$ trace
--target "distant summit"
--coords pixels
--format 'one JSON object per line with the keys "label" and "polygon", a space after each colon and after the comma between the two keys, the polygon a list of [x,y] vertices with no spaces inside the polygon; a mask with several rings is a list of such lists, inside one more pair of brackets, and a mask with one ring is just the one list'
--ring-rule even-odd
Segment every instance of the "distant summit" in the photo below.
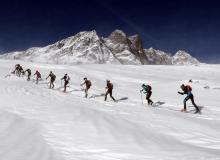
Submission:
{"label": "distant summit", "polygon": [[43,47],[37,47],[31,48],[25,51],[13,52],[2,55],[0,57],[6,59],[15,59],[27,61],[36,62],[55,64],[121,64],[144,65],[150,64],[165,65],[196,65],[200,62],[184,51],[179,51],[173,56],[170,54],[152,48],[144,49],[141,37],[139,35],[127,36],[124,32],[120,30],[116,30],[111,33],[107,38],[102,38],[98,36],[95,30],[89,31],[80,32],[74,36],[67,38],[50,45]]}
{"label": "distant summit", "polygon": [[181,50],[177,52],[172,58],[172,63],[174,64],[183,65],[198,64],[199,64],[199,61],[195,58],[194,58],[188,53],[184,51]]}

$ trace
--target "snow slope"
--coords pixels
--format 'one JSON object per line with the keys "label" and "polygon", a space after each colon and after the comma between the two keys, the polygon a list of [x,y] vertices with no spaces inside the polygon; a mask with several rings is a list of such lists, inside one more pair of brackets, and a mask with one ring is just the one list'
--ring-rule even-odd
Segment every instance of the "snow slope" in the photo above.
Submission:
{"label": "snow slope", "polygon": [[[19,62],[25,67],[41,70],[44,79],[51,69],[57,76],[56,86],[54,90],[49,90],[46,80],[41,81],[38,86],[32,82],[27,82],[26,77],[6,76],[13,68],[17,61],[4,60],[0,60],[0,95],[1,99],[0,106],[0,158],[6,160],[57,160],[135,160],[174,160],[178,159],[187,160],[202,160],[207,159],[212,160],[216,160],[220,159],[220,104],[219,100],[220,90],[220,65],[184,66],[155,66],[151,65],[145,66],[119,65],[88,65],[72,66],[43,64],[23,62]],[[183,96],[177,94],[180,85],[190,79],[194,80],[192,85],[196,103],[202,107],[202,115],[178,112],[182,107]],[[155,101],[162,101],[166,104],[156,107],[151,107],[141,103],[140,91],[140,86],[143,82],[151,84],[153,89],[152,99]],[[103,101],[104,88],[106,79],[110,79],[114,85],[114,90],[113,94],[116,99],[121,99],[117,104],[108,99],[108,103]],[[81,90],[80,84],[85,75],[92,81],[92,87],[89,93],[89,99],[83,98],[84,94]],[[71,77],[71,82],[66,95],[62,91],[60,79],[64,73],[68,73]],[[189,110],[193,110],[193,107],[188,102]],[[209,85],[209,89],[203,88]]]}

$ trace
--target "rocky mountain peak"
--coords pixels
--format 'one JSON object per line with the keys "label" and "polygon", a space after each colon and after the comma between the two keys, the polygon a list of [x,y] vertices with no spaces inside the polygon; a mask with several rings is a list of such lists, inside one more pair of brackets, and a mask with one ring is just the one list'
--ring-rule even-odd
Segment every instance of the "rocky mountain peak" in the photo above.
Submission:
{"label": "rocky mountain peak", "polygon": [[116,30],[112,32],[108,38],[109,39],[114,43],[124,44],[128,44],[127,37],[125,33],[123,31],[119,30]]}
{"label": "rocky mountain peak", "polygon": [[131,41],[132,45],[135,49],[139,51],[142,50],[143,50],[143,43],[141,38],[137,33],[136,35],[130,36],[129,39]]}

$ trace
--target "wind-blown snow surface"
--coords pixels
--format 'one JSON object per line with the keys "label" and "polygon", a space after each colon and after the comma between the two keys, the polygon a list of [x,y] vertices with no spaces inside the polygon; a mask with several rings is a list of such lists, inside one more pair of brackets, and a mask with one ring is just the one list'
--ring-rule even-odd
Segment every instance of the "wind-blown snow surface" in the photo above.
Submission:
{"label": "wind-blown snow surface", "polygon": [[[45,78],[51,69],[57,76],[56,86],[54,90],[49,89],[45,80],[36,85],[35,83],[26,81],[26,77],[19,78],[14,76],[3,77],[11,71],[17,62],[15,61],[0,60],[0,95],[1,99],[0,106],[0,158],[6,160],[100,160],[144,160],[149,159],[156,160],[174,160],[178,159],[193,160],[220,159],[220,104],[219,100],[220,92],[220,65],[184,66],[140,66],[118,65],[95,65],[61,66],[22,62],[24,67],[40,70]],[[182,108],[183,96],[177,94],[180,84],[189,80],[193,78],[193,92],[195,96],[195,100],[198,105],[203,106],[202,114],[181,113],[178,110]],[[151,84],[153,89],[152,99],[155,101],[165,101],[164,105],[157,107],[150,107],[145,104],[141,105],[140,89],[140,85],[144,82]],[[117,104],[108,99],[108,103],[103,101],[103,96],[106,79],[110,79],[114,85],[114,97],[121,100]],[[92,87],[89,93],[93,98],[85,99],[79,85],[85,75],[92,81]],[[71,77],[71,82],[67,94],[60,92],[60,79],[67,72]],[[187,109],[192,110],[193,106]]]}

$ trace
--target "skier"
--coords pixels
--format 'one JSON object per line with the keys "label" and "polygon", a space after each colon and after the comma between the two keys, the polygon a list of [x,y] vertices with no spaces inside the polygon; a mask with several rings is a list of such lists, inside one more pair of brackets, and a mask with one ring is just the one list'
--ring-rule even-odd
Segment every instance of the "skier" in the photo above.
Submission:
{"label": "skier", "polygon": [[107,80],[106,88],[107,90],[105,96],[105,102],[107,99],[107,95],[110,94],[110,97],[114,100],[112,101],[116,102],[115,98],[112,96],[113,84],[109,81],[111,80]]}
{"label": "skier", "polygon": [[27,69],[24,71],[28,73],[28,76],[27,81],[30,81],[31,71],[30,69]]}
{"label": "skier", "polygon": [[10,72],[13,74],[16,74],[16,76],[20,66],[20,64],[16,64],[15,67],[14,71]]}
{"label": "skier", "polygon": [[63,80],[64,80],[64,92],[66,92],[66,89],[68,82],[69,84],[70,78],[66,73],[63,78],[60,79]]}
{"label": "skier", "polygon": [[186,102],[190,99],[193,105],[196,109],[197,110],[193,113],[200,113],[200,111],[198,107],[195,103],[194,101],[194,97],[192,93],[192,89],[190,85],[185,85],[183,84],[179,87],[181,88],[183,92],[177,92],[182,95],[186,94],[187,95],[184,100],[184,108],[180,111],[185,112],[187,112],[186,106]]}
{"label": "skier", "polygon": [[36,83],[37,85],[40,78],[41,80],[41,75],[39,71],[37,69],[34,75],[36,75]]}
{"label": "skier", "polygon": [[21,74],[24,75],[24,71],[21,65],[20,64],[16,64],[15,66],[15,70],[11,73],[15,74],[20,77]]}
{"label": "skier", "polygon": [[22,68],[20,64],[16,64],[15,66],[15,70],[12,72],[10,73],[15,74],[18,76],[20,76],[20,75]]}
{"label": "skier", "polygon": [[150,85],[142,84],[142,90],[140,90],[141,94],[143,92],[145,95],[146,93],[146,100],[148,101],[148,105],[152,105],[153,103],[153,102],[150,98],[152,94],[152,90],[151,92],[152,88]]}
{"label": "skier", "polygon": [[89,97],[88,96],[88,91],[90,88],[92,84],[90,80],[88,80],[85,76],[84,81],[85,82],[81,84],[81,86],[85,85],[86,87],[84,91],[85,91],[85,98]]}
{"label": "skier", "polygon": [[20,65],[19,69],[18,67],[19,73],[18,71],[20,77],[21,73],[23,76],[25,73],[22,66]]}
{"label": "skier", "polygon": [[51,71],[50,70],[50,74],[47,76],[46,81],[50,76],[50,84],[49,88],[52,89],[50,88],[54,88],[54,82],[56,78],[55,74]]}

